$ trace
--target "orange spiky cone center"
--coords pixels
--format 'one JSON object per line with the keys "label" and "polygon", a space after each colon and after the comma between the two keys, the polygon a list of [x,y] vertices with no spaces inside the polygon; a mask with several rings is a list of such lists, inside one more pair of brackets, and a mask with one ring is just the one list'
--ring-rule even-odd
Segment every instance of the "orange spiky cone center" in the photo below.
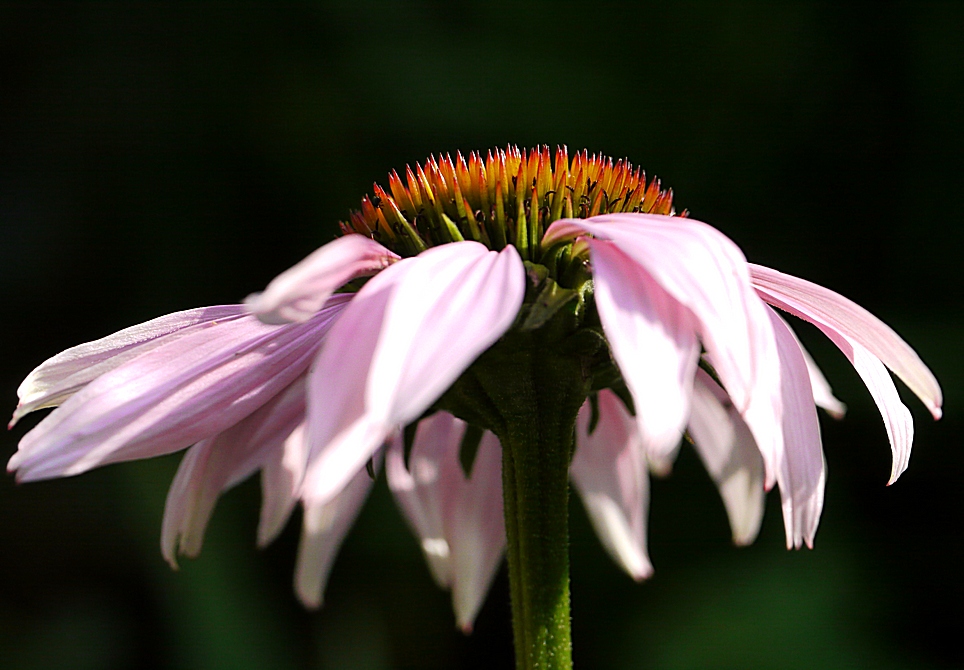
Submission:
{"label": "orange spiky cone center", "polygon": [[403,256],[415,255],[426,248],[454,241],[475,240],[497,251],[509,244],[515,245],[524,259],[539,259],[543,234],[551,223],[562,218],[586,218],[606,213],[635,212],[674,215],[672,190],[662,190],[658,178],[647,182],[645,173],[626,160],[579,152],[570,160],[566,147],[558,148],[554,155],[547,146],[526,151],[511,145],[505,149],[490,150],[484,159],[479,152],[470,153],[467,160],[459,152],[454,159],[448,155],[406,168],[404,181],[394,170],[389,176],[389,191],[375,183],[373,196],[363,197],[360,210],[351,212],[350,221],[341,223],[341,232],[367,235]]}

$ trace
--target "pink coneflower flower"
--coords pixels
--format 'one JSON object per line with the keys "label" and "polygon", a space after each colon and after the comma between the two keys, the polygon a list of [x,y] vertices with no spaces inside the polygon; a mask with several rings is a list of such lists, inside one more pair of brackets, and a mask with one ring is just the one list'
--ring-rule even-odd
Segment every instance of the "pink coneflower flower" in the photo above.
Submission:
{"label": "pink coneflower flower", "polygon": [[913,425],[886,369],[893,370],[939,419],[942,400],[938,382],[909,346],[871,314],[831,290],[747,262],[737,246],[715,228],[672,211],[672,194],[624,161],[542,148],[526,153],[512,147],[483,156],[432,159],[364,199],[339,237],[284,273],[241,306],[211,307],[170,315],[66,351],[42,364],[22,383],[13,422],[32,410],[61,405],[23,438],[8,466],[22,482],[75,474],[109,463],[188,449],[169,492],[163,525],[162,553],[174,565],[177,552],[195,556],[219,494],[260,470],[264,494],[258,543],[270,543],[300,501],[305,513],[294,585],[305,604],[319,606],[335,554],[381,468],[420,543],[436,583],[452,591],[458,625],[469,631],[505,551],[508,557],[518,668],[570,667],[566,499],[570,476],[608,553],[636,580],[653,572],[645,547],[650,472],[667,472],[684,437],[692,443],[720,491],[737,545],[752,542],[759,529],[766,489],[780,489],[788,547],[812,546],[823,503],[825,471],[816,406],[842,417],[844,408],[775,306],[820,328],[849,357],[881,410],[893,452],[892,483],[908,465]]}

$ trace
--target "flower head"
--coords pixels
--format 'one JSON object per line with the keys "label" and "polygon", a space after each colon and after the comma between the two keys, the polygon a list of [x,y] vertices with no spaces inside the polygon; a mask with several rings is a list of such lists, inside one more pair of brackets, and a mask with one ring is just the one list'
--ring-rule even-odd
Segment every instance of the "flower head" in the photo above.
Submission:
{"label": "flower head", "polygon": [[174,565],[177,552],[195,556],[219,494],[259,470],[265,495],[258,541],[267,544],[280,530],[298,501],[305,508],[295,590],[306,604],[319,605],[334,556],[383,463],[389,485],[417,536],[436,582],[451,589],[459,627],[470,629],[525,502],[512,473],[530,458],[519,447],[530,419],[576,449],[561,455],[606,550],[637,580],[653,572],[645,547],[650,472],[667,473],[682,442],[691,441],[722,496],[737,545],[752,542],[760,526],[765,490],[779,486],[789,548],[812,544],[821,512],[826,474],[816,406],[840,417],[845,410],[789,326],[771,306],[816,324],[856,366],[884,417],[894,456],[891,482],[908,466],[913,425],[888,373],[888,367],[940,418],[940,386],[911,348],[883,323],[844,297],[798,278],[748,263],[736,244],[706,223],[673,214],[672,195],[627,162],[542,147],[527,153],[512,147],[482,155],[429,160],[366,197],[336,238],[238,306],[212,307],[170,315],[66,351],[40,365],[21,385],[14,421],[32,410],[61,405],[23,438],[8,467],[23,481],[73,475],[103,464],[188,449],[169,492],[162,534],[162,553]]}

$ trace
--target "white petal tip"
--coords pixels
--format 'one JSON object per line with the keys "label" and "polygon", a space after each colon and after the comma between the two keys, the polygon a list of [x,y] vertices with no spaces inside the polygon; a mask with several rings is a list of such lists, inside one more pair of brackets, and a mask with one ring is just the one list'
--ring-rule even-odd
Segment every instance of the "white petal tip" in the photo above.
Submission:
{"label": "white petal tip", "polygon": [[941,406],[933,406],[929,408],[932,417],[936,420],[940,420],[943,414]]}
{"label": "white petal tip", "polygon": [[640,583],[647,580],[652,577],[654,573],[654,569],[650,566],[646,568],[641,570],[634,571],[636,572],[630,574],[631,577],[635,582]]}
{"label": "white petal tip", "polygon": [[473,631],[473,622],[465,622],[463,623],[458,623],[457,628],[465,635],[471,635]]}

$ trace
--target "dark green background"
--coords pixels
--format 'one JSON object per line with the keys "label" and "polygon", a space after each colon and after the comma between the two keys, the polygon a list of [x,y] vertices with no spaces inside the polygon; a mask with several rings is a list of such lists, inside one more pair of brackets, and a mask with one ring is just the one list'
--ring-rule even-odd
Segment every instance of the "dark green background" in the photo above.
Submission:
{"label": "dark green background", "polygon": [[[0,396],[12,412],[16,385],[37,363],[66,347],[173,310],[238,300],[333,236],[334,224],[387,172],[430,154],[507,144],[561,143],[629,158],[674,187],[678,204],[736,239],[750,259],[810,278],[860,301],[906,336],[935,370],[947,396],[947,417],[937,425],[906,392],[918,427],[911,467],[895,486],[885,487],[891,461],[885,431],[868,394],[845,359],[809,326],[798,329],[851,411],[842,424],[822,418],[829,471],[826,507],[814,551],[786,552],[776,496],[772,494],[760,539],[749,549],[732,548],[721,503],[694,455],[685,449],[673,477],[654,485],[649,547],[658,573],[648,584],[635,585],[604,556],[578,504],[573,505],[572,571],[575,661],[582,668],[946,668],[963,664],[962,626],[962,390],[961,233],[964,186],[964,3],[789,4],[785,3],[417,3],[356,1],[339,3],[92,3],[0,5]],[[506,577],[501,572],[471,638],[456,633],[446,594],[433,588],[417,547],[381,483],[351,533],[333,572],[324,609],[306,614],[289,589],[298,524],[265,552],[254,549],[258,486],[249,482],[221,501],[200,559],[169,571],[158,551],[161,512],[177,456],[103,469],[75,479],[17,486],[6,476],[0,484],[0,668],[502,668],[512,663]],[[35,419],[0,437],[5,458]]]}

